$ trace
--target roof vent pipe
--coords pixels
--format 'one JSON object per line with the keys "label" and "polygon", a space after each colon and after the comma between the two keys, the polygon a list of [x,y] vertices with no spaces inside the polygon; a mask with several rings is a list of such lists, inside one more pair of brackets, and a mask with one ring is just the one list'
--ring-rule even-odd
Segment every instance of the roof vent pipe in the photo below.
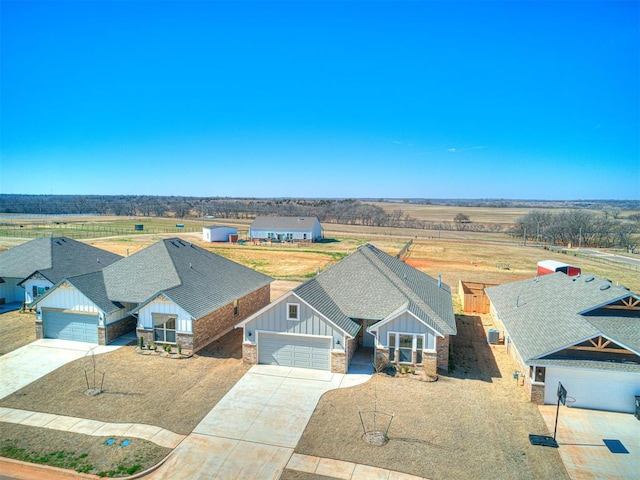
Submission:
{"label": "roof vent pipe", "polygon": [[130,256],[129,255],[129,248],[127,248],[126,251],[126,257]]}
{"label": "roof vent pipe", "polygon": [[439,273],[438,276],[438,287],[441,288],[442,284],[442,274]]}
{"label": "roof vent pipe", "polygon": [[515,308],[516,310],[519,306],[519,299],[520,295],[519,294],[516,298]]}

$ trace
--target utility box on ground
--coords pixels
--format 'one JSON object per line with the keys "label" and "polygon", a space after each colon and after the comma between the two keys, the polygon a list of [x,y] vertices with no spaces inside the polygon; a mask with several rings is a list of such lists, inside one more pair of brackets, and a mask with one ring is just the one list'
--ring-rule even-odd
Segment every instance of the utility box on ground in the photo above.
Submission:
{"label": "utility box on ground", "polygon": [[495,329],[489,329],[487,335],[488,343],[497,345],[499,342],[499,330]]}

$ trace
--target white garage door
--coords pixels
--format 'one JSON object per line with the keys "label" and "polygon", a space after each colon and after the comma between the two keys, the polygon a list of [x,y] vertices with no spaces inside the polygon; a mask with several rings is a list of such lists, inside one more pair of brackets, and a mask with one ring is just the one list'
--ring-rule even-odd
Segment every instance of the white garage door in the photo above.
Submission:
{"label": "white garage door", "polygon": [[561,382],[567,391],[567,396],[576,401],[571,406],[583,408],[631,413],[635,411],[635,395],[640,396],[640,373],[621,373],[609,371],[592,371],[556,368],[547,367],[545,377],[545,404],[557,404],[557,398],[556,394],[558,382]]}
{"label": "white garage door", "polygon": [[95,314],[86,314],[47,310],[42,310],[43,333],[45,338],[50,338],[79,341],[93,343],[98,343],[98,316]]}
{"label": "white garage door", "polygon": [[266,364],[288,366],[326,370],[330,370],[330,354],[331,338],[314,337],[284,334],[258,333],[258,359],[260,364]]}

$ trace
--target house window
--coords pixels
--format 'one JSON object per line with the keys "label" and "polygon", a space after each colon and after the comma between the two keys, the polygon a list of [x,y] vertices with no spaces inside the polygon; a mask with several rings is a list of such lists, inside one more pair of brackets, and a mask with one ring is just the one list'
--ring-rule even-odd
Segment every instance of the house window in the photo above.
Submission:
{"label": "house window", "polygon": [[423,364],[423,352],[425,344],[425,336],[422,334],[406,334],[391,332],[388,335],[389,361],[396,361],[395,350],[397,345],[398,351],[398,356],[397,361],[400,363],[413,363],[413,352],[416,352],[416,364]]}
{"label": "house window", "polygon": [[395,352],[396,338],[396,334],[394,333],[389,333],[388,336],[389,361],[395,361]]}
{"label": "house window", "polygon": [[32,298],[34,299],[42,295],[47,291],[49,290],[49,287],[45,287],[37,286],[34,285],[32,288]]}
{"label": "house window", "polygon": [[287,320],[299,320],[299,304],[295,303],[287,303]]}
{"label": "house window", "polygon": [[234,316],[238,316],[239,312],[239,302],[238,300],[234,300],[233,305]]}
{"label": "house window", "polygon": [[160,343],[176,343],[176,317],[174,316],[159,315],[154,317],[154,341]]}
{"label": "house window", "polygon": [[534,374],[533,381],[536,382],[540,383],[544,383],[545,381],[546,368],[544,367],[540,367],[536,366],[534,369]]}
{"label": "house window", "polygon": [[399,334],[399,362],[405,362],[412,363],[413,339],[413,335]]}

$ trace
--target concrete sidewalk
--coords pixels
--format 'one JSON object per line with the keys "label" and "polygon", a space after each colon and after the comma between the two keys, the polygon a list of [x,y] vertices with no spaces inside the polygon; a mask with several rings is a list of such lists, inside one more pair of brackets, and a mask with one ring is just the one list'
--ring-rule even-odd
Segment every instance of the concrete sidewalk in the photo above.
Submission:
{"label": "concrete sidewalk", "polygon": [[349,462],[294,453],[286,466],[287,469],[320,475],[345,480],[427,480],[425,478],[408,474],[371,466]]}
{"label": "concrete sidewalk", "polygon": [[219,479],[230,479],[257,480],[278,478],[286,466],[322,394],[333,389],[356,385],[369,379],[371,375],[347,375],[321,371],[263,365],[257,365],[252,367],[174,451],[163,465],[147,477],[154,479],[173,479],[177,477],[202,480]]}
{"label": "concrete sidewalk", "polygon": [[128,423],[109,423],[81,418],[0,407],[0,422],[4,422],[63,431],[96,436],[103,436],[132,437],[150,441],[160,446],[173,449],[184,439],[186,435],[180,435],[156,426]]}
{"label": "concrete sidewalk", "polygon": [[47,374],[68,363],[91,354],[98,354],[112,351],[126,344],[129,340],[125,339],[121,342],[106,346],[90,343],[52,339],[40,339],[4,355],[0,356],[0,399],[37,380]]}

